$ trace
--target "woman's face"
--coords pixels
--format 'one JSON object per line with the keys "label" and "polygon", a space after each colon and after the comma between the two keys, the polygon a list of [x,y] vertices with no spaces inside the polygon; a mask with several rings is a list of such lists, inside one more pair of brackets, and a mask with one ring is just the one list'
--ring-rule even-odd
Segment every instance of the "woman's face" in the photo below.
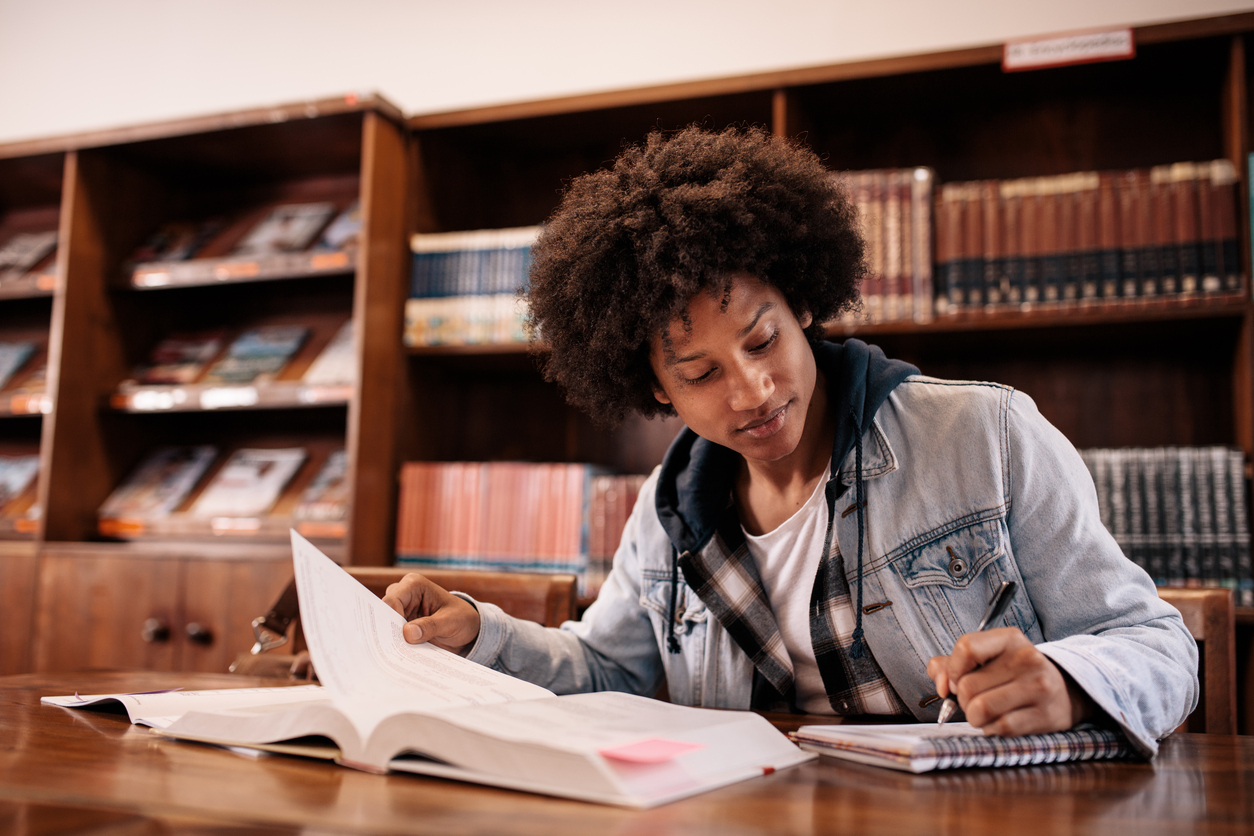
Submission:
{"label": "woman's face", "polygon": [[671,404],[688,427],[702,437],[760,462],[776,462],[792,454],[799,444],[816,383],[816,369],[813,354],[803,331],[811,322],[810,314],[796,316],[781,293],[774,287],[745,274],[734,276],[727,298],[704,291],[691,299],[685,312],[651,341],[650,360],[657,382],[654,393],[659,402]]}

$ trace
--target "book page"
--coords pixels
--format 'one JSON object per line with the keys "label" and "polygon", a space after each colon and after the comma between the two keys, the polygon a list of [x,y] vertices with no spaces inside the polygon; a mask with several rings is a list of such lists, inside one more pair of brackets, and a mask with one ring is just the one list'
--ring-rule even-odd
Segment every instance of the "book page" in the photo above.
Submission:
{"label": "book page", "polygon": [[546,689],[497,672],[430,645],[409,645],[402,636],[403,618],[293,530],[291,535],[302,626],[319,679],[337,701],[351,703],[360,699],[379,707],[370,713],[379,716],[386,710],[424,711],[452,706],[497,703],[554,696]]}
{"label": "book page", "polygon": [[288,704],[329,699],[328,694],[321,685],[245,688],[193,691],[173,690],[142,693],[91,695],[51,696],[41,698],[41,704],[73,708],[82,708],[116,702],[125,708],[132,723],[164,729],[189,711],[217,711],[279,703]]}

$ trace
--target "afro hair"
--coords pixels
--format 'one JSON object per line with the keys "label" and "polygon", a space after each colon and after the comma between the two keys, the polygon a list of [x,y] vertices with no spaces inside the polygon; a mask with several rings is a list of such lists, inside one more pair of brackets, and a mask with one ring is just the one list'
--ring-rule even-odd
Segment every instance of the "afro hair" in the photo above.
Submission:
{"label": "afro hair", "polygon": [[866,269],[855,209],[833,177],[810,150],[755,128],[713,132],[693,126],[671,134],[651,133],[643,145],[626,148],[609,168],[573,179],[535,246],[527,296],[530,330],[547,345],[539,360],[546,379],[559,384],[570,403],[585,410],[601,423],[615,425],[633,410],[647,417],[675,412],[653,398],[655,379],[649,360],[650,344],[700,291],[726,293],[735,274],[747,274],[776,287],[799,316],[807,312],[814,318],[806,336],[821,340],[823,324],[858,304],[858,288]]}

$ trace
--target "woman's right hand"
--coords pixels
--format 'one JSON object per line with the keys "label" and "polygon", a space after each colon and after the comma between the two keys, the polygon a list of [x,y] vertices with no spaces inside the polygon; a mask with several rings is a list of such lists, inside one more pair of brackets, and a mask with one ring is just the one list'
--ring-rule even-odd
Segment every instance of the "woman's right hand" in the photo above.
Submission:
{"label": "woman's right hand", "polygon": [[413,644],[427,642],[465,657],[478,637],[480,626],[480,617],[476,608],[462,598],[453,595],[419,573],[411,573],[387,588],[382,601],[405,617],[408,623],[403,627],[403,635],[406,641]]}

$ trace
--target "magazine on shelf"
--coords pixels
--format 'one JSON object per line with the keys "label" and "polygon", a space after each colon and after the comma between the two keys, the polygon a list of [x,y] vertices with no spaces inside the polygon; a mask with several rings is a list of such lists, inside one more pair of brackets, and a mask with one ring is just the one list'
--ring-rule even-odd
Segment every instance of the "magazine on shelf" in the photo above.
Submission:
{"label": "magazine on shelf", "polygon": [[0,244],[0,274],[8,273],[18,275],[25,273],[33,269],[40,263],[56,248],[58,233],[54,230],[45,232],[31,232],[17,233]]}
{"label": "magazine on shelf", "polygon": [[964,722],[952,722],[942,725],[933,723],[890,725],[804,725],[790,736],[803,748],[826,756],[915,773],[966,767],[1003,767],[1132,757],[1136,752],[1119,731],[1094,727],[1083,727],[1062,732],[1014,737],[985,736],[981,730]]}
{"label": "magazine on shelf", "polygon": [[340,213],[327,227],[319,238],[318,247],[324,249],[339,250],[358,245],[362,223],[359,201],[354,201],[351,205]]}
{"label": "magazine on shelf", "polygon": [[236,451],[215,475],[191,507],[190,512],[193,516],[204,518],[219,517],[246,517],[263,515],[269,512],[291,479],[306,459],[307,454],[304,448],[244,448]]}
{"label": "magazine on shelf", "polygon": [[294,532],[293,551],[302,625],[322,686],[246,690],[235,696],[222,691],[149,694],[43,697],[44,704],[81,708],[104,703],[122,703],[133,722],[159,728],[163,735],[230,746],[270,747],[313,736],[328,738],[332,744],[320,750],[344,765],[375,772],[409,772],[628,807],[650,807],[812,760],[758,714],[686,707],[622,693],[606,692],[562,696],[427,644],[409,645],[402,637],[403,618]]}
{"label": "magazine on shelf", "polygon": [[343,324],[332,339],[308,368],[302,377],[302,382],[311,385],[325,385],[352,384],[356,379],[356,346],[353,323],[351,319]]}
{"label": "magazine on shelf", "polygon": [[340,521],[347,517],[349,483],[348,478],[348,462],[346,449],[339,449],[332,452],[311,484],[306,488],[294,513],[296,520],[316,521]]}
{"label": "magazine on shelf", "polygon": [[217,448],[211,445],[167,446],[156,449],[113,491],[99,509],[98,516],[103,519],[153,519],[167,516],[181,505],[202,477],[217,455]]}
{"label": "magazine on shelf", "polygon": [[247,331],[234,340],[229,347],[225,356],[216,362],[205,375],[203,382],[218,384],[245,384],[272,379],[280,373],[308,337],[309,328],[304,326],[287,326],[278,325],[258,327]]}
{"label": "magazine on shelf", "polygon": [[28,455],[0,455],[0,511],[28,490],[34,482],[39,470],[40,463],[38,454]]}
{"label": "magazine on shelf", "polygon": [[182,385],[195,382],[207,366],[220,352],[225,340],[225,333],[219,329],[206,332],[170,335],[162,339],[151,351],[146,362],[133,371],[133,382],[140,385]]}
{"label": "magazine on shelf", "polygon": [[35,351],[36,345],[32,342],[24,341],[16,342],[0,342],[0,389],[8,385],[17,371],[28,361]]}
{"label": "magazine on shelf", "polygon": [[131,263],[183,261],[194,257],[224,226],[222,219],[213,218],[208,220],[194,221],[171,221],[163,224],[138,247],[130,259]]}
{"label": "magazine on shelf", "polygon": [[311,244],[335,212],[335,204],[327,202],[286,204],[274,207],[267,216],[254,226],[232,252],[232,256],[259,256],[304,250]]}

